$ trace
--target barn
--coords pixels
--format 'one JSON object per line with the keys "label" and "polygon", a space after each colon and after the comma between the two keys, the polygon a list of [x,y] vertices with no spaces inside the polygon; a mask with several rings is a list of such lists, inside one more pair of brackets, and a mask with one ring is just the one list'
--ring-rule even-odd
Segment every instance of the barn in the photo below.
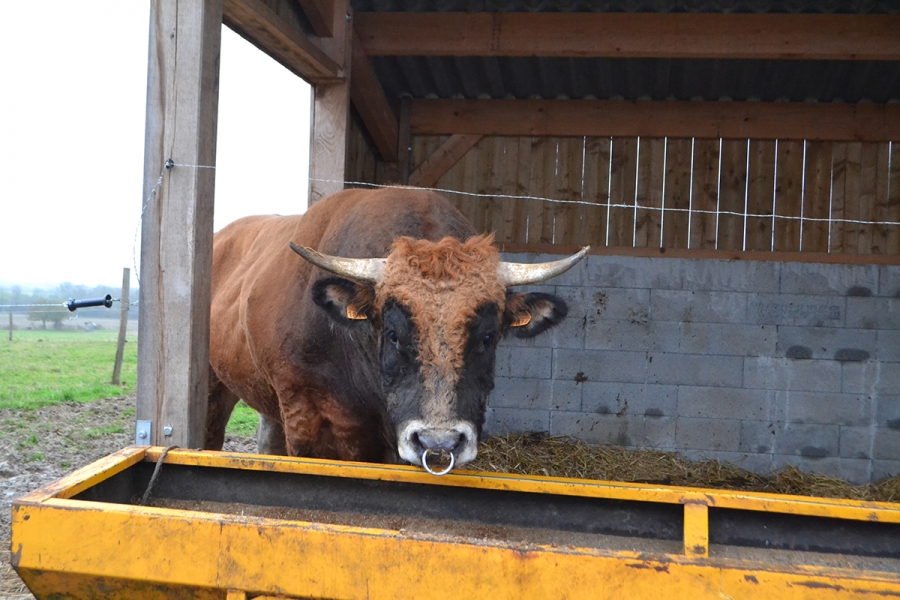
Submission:
{"label": "barn", "polygon": [[205,393],[220,25],[224,23],[314,86],[309,197],[311,203],[342,188],[403,184],[442,190],[482,232],[494,232],[508,260],[539,262],[590,244],[590,259],[546,287],[568,300],[571,315],[555,335],[501,346],[486,430],[491,434],[537,430],[602,443],[681,452],[691,458],[717,458],[762,473],[788,464],[862,483],[900,474],[900,146],[900,17],[894,3],[874,0],[661,2],[329,0],[228,0],[202,3],[156,2],[152,10],[144,195],[155,197],[144,211],[138,419],[151,422],[154,443],[200,446],[203,407],[184,401]]}

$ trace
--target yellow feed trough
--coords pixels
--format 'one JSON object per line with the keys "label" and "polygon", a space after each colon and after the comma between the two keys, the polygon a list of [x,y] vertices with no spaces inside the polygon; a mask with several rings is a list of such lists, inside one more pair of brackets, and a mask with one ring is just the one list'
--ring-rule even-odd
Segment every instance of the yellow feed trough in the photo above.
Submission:
{"label": "yellow feed trough", "polygon": [[900,598],[900,504],[893,504],[456,471],[438,479],[417,468],[223,453],[173,450],[166,455],[146,505],[140,505],[163,448],[136,446],[118,452],[16,501],[13,508],[12,537],[13,566],[38,598],[249,598],[272,597],[348,599],[511,598],[684,598]]}

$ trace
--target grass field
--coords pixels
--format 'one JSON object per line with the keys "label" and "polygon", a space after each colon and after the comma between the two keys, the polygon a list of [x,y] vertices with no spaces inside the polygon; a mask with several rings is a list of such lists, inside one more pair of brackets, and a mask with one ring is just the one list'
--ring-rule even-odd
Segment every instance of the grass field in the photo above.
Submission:
{"label": "grass field", "polygon": [[[12,341],[0,338],[0,408],[33,409],[61,402],[89,402],[96,399],[127,395],[135,389],[137,362],[136,335],[129,335],[125,348],[119,386],[111,385],[118,332],[109,328],[89,332],[80,331],[15,331]],[[257,418],[256,412],[240,402],[233,415],[227,431],[242,435],[251,435],[256,428]]]}

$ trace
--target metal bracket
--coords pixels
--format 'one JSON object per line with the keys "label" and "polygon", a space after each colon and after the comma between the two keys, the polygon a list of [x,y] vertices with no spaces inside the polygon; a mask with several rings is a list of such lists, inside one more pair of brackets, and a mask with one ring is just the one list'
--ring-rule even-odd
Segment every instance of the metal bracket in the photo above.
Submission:
{"label": "metal bracket", "polygon": [[135,445],[150,445],[151,441],[152,421],[148,420],[137,420],[136,424],[135,441]]}

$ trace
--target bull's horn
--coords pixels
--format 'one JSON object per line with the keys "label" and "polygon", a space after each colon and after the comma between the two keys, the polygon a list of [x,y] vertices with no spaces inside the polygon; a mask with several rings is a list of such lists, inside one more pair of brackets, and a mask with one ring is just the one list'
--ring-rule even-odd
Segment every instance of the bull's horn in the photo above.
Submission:
{"label": "bull's horn", "polygon": [[501,280],[508,286],[525,285],[541,282],[562,274],[579,262],[589,251],[590,246],[585,246],[578,253],[556,261],[534,264],[501,262],[498,269]]}
{"label": "bull's horn", "polygon": [[310,248],[298,246],[291,242],[290,246],[292,250],[311,263],[325,270],[360,282],[377,283],[380,279],[387,260],[385,258],[362,259],[337,257],[322,254]]}

